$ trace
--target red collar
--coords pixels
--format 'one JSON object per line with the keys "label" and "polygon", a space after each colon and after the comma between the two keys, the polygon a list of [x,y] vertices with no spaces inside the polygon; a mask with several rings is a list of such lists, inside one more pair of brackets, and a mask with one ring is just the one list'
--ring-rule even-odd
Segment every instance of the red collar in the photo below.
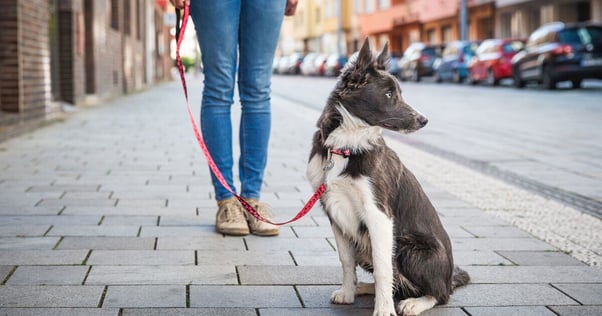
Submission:
{"label": "red collar", "polygon": [[352,154],[350,149],[332,149],[331,148],[330,153],[339,155],[345,157],[343,158],[348,158],[353,155]]}

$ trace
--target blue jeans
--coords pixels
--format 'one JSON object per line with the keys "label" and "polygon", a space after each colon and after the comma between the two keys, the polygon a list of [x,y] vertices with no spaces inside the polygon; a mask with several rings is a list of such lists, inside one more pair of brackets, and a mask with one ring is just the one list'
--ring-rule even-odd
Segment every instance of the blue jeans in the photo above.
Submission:
{"label": "blue jeans", "polygon": [[[271,70],[287,0],[192,0],[190,8],[202,54],[202,60],[204,68],[204,85],[201,109],[201,132],[209,150],[219,169],[230,186],[236,191],[233,181],[233,151],[231,115],[236,74],[238,69],[238,86],[242,110],[239,140],[240,145],[239,172],[241,187],[240,195],[245,198],[259,199],[267,157],[267,149],[269,140],[271,123],[270,100]],[[211,175],[217,201],[233,196]],[[237,70],[237,55],[239,61]]]}

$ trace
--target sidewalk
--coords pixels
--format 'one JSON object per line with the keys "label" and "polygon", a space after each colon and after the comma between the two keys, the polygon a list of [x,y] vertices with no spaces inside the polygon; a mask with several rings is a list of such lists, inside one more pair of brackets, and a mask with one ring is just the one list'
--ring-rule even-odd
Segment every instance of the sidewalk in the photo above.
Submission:
{"label": "sidewalk", "polygon": [[[304,219],[282,228],[280,237],[225,237],[214,233],[215,206],[207,167],[193,136],[177,81],[74,114],[67,120],[0,144],[0,315],[372,315],[373,296],[358,297],[352,306],[336,306],[329,303],[330,293],[340,284],[342,275],[328,221],[318,206]],[[456,262],[471,274],[472,284],[457,290],[448,304],[429,311],[424,315],[602,315],[602,271],[585,263],[601,265],[602,239],[599,221],[398,142],[390,143],[424,185],[452,239]],[[273,101],[273,129],[263,200],[271,204],[277,221],[289,220],[313,193],[303,175],[318,112],[276,97]],[[567,236],[587,236],[588,245]],[[199,78],[188,82],[192,90],[200,86]],[[558,231],[569,221],[573,231]],[[194,93],[192,104],[199,105],[199,93]],[[360,279],[367,281],[370,276],[360,273]]]}

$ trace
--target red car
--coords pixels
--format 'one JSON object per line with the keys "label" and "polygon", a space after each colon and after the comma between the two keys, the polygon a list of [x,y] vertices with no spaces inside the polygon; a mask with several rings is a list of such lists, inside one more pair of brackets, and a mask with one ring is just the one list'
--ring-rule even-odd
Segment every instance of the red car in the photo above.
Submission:
{"label": "red car", "polygon": [[482,42],[479,46],[474,57],[469,66],[469,80],[473,85],[480,81],[484,81],[493,86],[498,85],[501,79],[512,78],[512,57],[524,47],[524,41],[517,39],[489,39]]}

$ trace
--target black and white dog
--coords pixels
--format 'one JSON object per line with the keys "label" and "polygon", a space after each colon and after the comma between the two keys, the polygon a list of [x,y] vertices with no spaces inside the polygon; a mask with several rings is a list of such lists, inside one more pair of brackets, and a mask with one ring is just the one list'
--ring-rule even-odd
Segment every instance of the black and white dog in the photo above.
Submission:
{"label": "black and white dog", "polygon": [[[324,182],[327,189],[320,200],[330,220],[343,270],[343,285],[331,295],[331,301],[336,304],[351,304],[358,294],[375,294],[374,315],[416,315],[438,304],[446,304],[453,289],[469,282],[469,275],[454,265],[450,240],[434,208],[415,177],[401,162],[395,152],[387,146],[382,135],[383,129],[407,133],[415,131],[426,125],[427,119],[404,102],[398,81],[384,70],[388,57],[387,44],[376,58],[372,54],[368,40],[366,40],[355,61],[351,61],[343,70],[318,122],[306,174],[315,189]],[[375,284],[357,284],[356,265],[374,274]]]}

